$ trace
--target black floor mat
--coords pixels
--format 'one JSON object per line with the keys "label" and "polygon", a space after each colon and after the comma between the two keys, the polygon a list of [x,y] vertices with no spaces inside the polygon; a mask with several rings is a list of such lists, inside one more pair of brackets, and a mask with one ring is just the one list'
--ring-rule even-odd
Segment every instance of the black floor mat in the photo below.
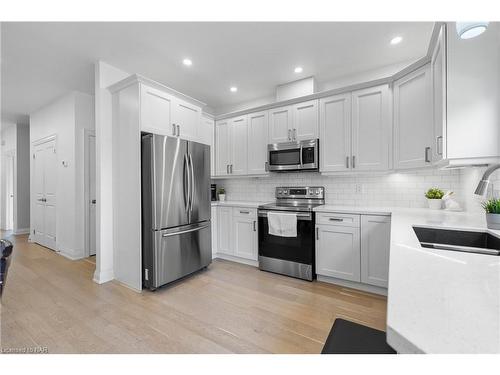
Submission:
{"label": "black floor mat", "polygon": [[337,318],[334,322],[333,326],[326,341],[321,354],[397,354],[386,342],[386,333],[378,330],[355,323],[342,319]]}

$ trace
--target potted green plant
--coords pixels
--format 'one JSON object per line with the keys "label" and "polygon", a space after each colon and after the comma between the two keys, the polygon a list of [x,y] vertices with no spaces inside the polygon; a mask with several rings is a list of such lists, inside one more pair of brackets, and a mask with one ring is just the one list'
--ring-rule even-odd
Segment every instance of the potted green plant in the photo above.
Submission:
{"label": "potted green plant", "polygon": [[225,200],[225,189],[222,187],[218,189],[218,193],[219,201],[224,202]]}
{"label": "potted green plant", "polygon": [[500,198],[492,198],[482,203],[482,205],[486,213],[487,228],[491,229],[500,230]]}
{"label": "potted green plant", "polygon": [[427,197],[428,204],[430,209],[433,209],[438,210],[442,208],[442,199],[444,195],[444,192],[438,188],[430,188],[425,194],[426,199]]}

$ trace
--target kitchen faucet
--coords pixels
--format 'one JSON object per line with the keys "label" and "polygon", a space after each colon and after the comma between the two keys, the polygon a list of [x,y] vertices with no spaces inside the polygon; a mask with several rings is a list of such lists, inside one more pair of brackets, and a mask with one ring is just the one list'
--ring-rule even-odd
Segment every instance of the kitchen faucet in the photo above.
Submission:
{"label": "kitchen faucet", "polygon": [[476,188],[475,193],[477,195],[484,195],[490,183],[489,177],[495,170],[500,169],[500,163],[491,166],[487,168],[482,177]]}

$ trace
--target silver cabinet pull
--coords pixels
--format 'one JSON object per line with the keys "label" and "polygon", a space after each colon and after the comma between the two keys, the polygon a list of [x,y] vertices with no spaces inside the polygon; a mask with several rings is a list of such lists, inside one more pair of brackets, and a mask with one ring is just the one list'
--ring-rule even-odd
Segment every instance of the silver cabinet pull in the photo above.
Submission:
{"label": "silver cabinet pull", "polygon": [[345,220],[344,219],[340,218],[329,218],[330,222],[331,221],[341,222]]}
{"label": "silver cabinet pull", "polygon": [[432,149],[429,147],[425,147],[425,162],[428,163],[430,162],[429,155],[429,151]]}
{"label": "silver cabinet pull", "polygon": [[316,227],[316,240],[319,240],[319,229],[320,228]]}
{"label": "silver cabinet pull", "polygon": [[353,154],[352,159],[352,167],[354,170],[355,166],[355,157]]}
{"label": "silver cabinet pull", "polygon": [[296,140],[297,138],[297,133],[295,127],[293,130],[293,140]]}
{"label": "silver cabinet pull", "polygon": [[250,214],[250,211],[240,211],[242,210],[238,211],[242,214]]}
{"label": "silver cabinet pull", "polygon": [[291,140],[291,129],[288,129],[288,140]]}
{"label": "silver cabinet pull", "polygon": [[443,148],[442,150],[443,142],[443,136],[438,136],[436,139],[436,144],[437,154],[442,156],[443,154]]}
{"label": "silver cabinet pull", "polygon": [[253,231],[256,232],[256,221],[253,221]]}
{"label": "silver cabinet pull", "polygon": [[177,125],[177,136],[180,136],[180,125]]}
{"label": "silver cabinet pull", "polygon": [[349,156],[346,156],[346,168],[349,169]]}
{"label": "silver cabinet pull", "polygon": [[233,164],[231,164],[230,167],[230,174],[233,174]]}
{"label": "silver cabinet pull", "polygon": [[176,134],[176,126],[174,122],[172,125],[172,135],[175,136]]}

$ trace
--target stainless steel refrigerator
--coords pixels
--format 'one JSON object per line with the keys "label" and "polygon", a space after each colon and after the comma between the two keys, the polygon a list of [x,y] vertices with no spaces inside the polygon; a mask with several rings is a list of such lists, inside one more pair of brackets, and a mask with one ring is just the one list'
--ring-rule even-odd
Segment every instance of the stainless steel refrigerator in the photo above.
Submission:
{"label": "stainless steel refrigerator", "polygon": [[209,265],[212,259],[211,242],[210,155],[210,148],[206,145],[177,138],[153,134],[142,134],[142,248],[143,270],[143,286],[152,290],[190,274]]}

